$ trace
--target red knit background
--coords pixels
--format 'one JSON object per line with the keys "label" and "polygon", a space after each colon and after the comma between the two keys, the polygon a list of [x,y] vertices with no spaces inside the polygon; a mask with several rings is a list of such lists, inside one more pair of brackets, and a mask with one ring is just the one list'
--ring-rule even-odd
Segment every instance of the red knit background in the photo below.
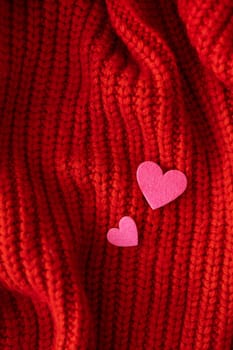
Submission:
{"label": "red knit background", "polygon": [[[0,107],[0,349],[27,350],[190,350],[233,350],[233,78],[233,5],[232,0],[50,0],[0,0],[0,60],[1,64]],[[180,169],[188,177],[188,188],[180,198],[160,209],[154,211],[149,208],[136,182],[136,169],[145,159],[160,163],[163,170]],[[106,236],[108,229],[117,226],[120,218],[125,215],[133,217],[139,229],[139,246],[132,248],[118,248],[108,243]]]}

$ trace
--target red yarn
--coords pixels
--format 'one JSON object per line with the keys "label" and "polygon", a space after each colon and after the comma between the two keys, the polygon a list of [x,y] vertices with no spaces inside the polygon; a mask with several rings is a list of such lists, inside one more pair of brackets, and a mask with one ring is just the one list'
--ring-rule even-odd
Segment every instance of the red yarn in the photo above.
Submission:
{"label": "red yarn", "polygon": [[[0,0],[0,60],[1,64],[0,109],[0,349],[29,350],[159,350],[229,350],[233,348],[233,93],[233,0],[142,0],[42,0]],[[147,159],[158,163],[164,171],[177,169],[185,173],[188,179],[188,188],[180,198],[162,208],[153,211],[146,202],[136,182],[136,170],[139,164]],[[135,219],[139,234],[139,246],[130,248],[118,248],[108,243],[106,233],[112,227],[116,227],[121,217],[128,215]]]}

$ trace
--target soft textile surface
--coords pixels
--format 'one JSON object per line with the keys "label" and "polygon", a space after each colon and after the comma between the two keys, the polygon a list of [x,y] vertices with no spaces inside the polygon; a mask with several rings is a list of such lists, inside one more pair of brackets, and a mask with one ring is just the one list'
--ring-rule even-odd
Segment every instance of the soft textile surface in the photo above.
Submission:
{"label": "soft textile surface", "polygon": [[[233,346],[233,100],[233,0],[0,0],[0,7],[0,213],[0,350],[31,350],[230,350]],[[188,186],[183,195],[160,209],[152,210],[141,193],[136,180],[136,170],[140,163],[148,160],[158,163],[164,172],[177,168],[187,176]],[[107,231],[117,226],[122,216],[130,216],[136,221],[140,244],[130,248],[116,247],[107,241]]]}

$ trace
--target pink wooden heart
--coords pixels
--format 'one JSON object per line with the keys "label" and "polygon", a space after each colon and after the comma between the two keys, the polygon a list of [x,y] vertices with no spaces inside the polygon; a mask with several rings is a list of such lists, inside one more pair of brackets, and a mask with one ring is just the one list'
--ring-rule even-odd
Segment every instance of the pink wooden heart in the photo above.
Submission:
{"label": "pink wooden heart", "polygon": [[151,161],[145,161],[138,166],[137,173],[137,180],[140,188],[147,201],[153,210],[161,207],[167,204],[175,199],[182,194],[185,190],[187,186],[187,179],[184,173],[178,170],[171,170],[163,174],[163,173],[159,165]]}
{"label": "pink wooden heart", "polygon": [[116,246],[123,247],[128,247],[137,246],[138,244],[138,233],[136,225],[134,221],[131,217],[127,216],[124,217],[123,216],[119,222],[119,229],[117,228],[112,228],[108,231],[107,236],[108,241],[112,244]]}

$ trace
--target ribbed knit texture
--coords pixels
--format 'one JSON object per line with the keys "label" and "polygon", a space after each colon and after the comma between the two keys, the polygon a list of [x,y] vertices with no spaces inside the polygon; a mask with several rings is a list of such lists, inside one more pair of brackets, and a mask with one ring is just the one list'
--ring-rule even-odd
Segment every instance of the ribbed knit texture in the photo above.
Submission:
{"label": "ribbed knit texture", "polygon": [[[9,350],[229,350],[233,348],[233,97],[233,0],[2,0],[0,4],[0,109],[0,350]],[[164,170],[177,169],[187,174],[188,186],[184,194],[172,203],[153,211],[144,199],[136,180],[136,168],[145,160],[156,161]],[[110,227],[117,227],[121,216],[130,215],[138,225],[139,246],[131,248],[121,248],[111,245],[105,237]]]}

